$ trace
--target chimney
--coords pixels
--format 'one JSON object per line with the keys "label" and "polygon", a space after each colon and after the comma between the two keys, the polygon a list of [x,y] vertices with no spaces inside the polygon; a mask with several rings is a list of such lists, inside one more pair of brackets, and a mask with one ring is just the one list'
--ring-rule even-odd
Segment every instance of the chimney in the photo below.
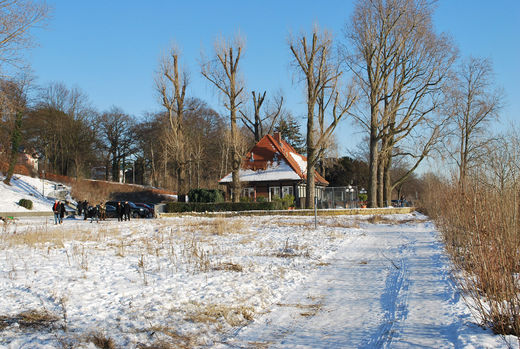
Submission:
{"label": "chimney", "polygon": [[279,143],[277,144],[281,144],[281,133],[279,132],[275,132],[273,136],[274,136],[274,139]]}

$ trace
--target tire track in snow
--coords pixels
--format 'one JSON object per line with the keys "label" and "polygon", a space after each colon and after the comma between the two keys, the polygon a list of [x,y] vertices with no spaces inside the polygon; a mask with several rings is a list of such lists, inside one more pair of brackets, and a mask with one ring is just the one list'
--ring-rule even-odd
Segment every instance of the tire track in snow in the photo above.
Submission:
{"label": "tire track in snow", "polygon": [[[366,348],[384,348],[389,347],[396,332],[398,332],[402,320],[406,318],[408,312],[407,305],[409,287],[407,260],[401,256],[398,263],[396,263],[381,252],[384,258],[390,261],[393,269],[387,276],[384,292],[382,293],[380,301],[382,310],[385,312],[381,323],[375,333],[366,344],[359,346]],[[399,250],[400,255],[408,246],[407,244],[401,246]]]}
{"label": "tire track in snow", "polygon": [[311,295],[323,296],[323,306],[313,317],[303,318],[290,309],[275,307],[272,312],[227,338],[218,348],[337,348],[458,348],[505,347],[501,342],[473,324],[470,314],[460,302],[458,291],[449,278],[448,267],[449,262],[442,249],[442,245],[431,223],[382,225],[362,224],[365,234],[349,240],[339,249],[329,265],[317,271],[314,278],[284,299],[284,303],[296,303]]}

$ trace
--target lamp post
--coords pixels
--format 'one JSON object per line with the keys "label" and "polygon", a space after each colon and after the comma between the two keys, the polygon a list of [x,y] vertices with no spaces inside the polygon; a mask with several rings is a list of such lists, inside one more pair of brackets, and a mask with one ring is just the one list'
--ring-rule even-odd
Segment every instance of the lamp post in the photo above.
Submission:
{"label": "lamp post", "polygon": [[353,185],[349,185],[347,188],[347,192],[349,193],[349,208],[352,208],[352,203],[353,199],[352,195],[354,191],[353,187],[351,186]]}
{"label": "lamp post", "polygon": [[44,179],[45,177],[45,170],[42,170],[42,196],[45,197],[44,187],[45,185]]}

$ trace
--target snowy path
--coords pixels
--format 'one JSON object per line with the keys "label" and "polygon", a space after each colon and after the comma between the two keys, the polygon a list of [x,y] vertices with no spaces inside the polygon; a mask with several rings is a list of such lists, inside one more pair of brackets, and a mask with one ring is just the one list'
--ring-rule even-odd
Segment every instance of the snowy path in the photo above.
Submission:
{"label": "snowy path", "polygon": [[283,303],[279,303],[270,313],[237,333],[222,347],[241,347],[260,346],[291,348],[398,348],[405,347],[414,348],[505,347],[505,343],[496,335],[491,342],[489,333],[472,323],[471,317],[450,280],[446,257],[431,223],[415,223],[408,225],[373,225],[365,234],[346,241],[329,265],[323,267],[304,288],[290,295]]}

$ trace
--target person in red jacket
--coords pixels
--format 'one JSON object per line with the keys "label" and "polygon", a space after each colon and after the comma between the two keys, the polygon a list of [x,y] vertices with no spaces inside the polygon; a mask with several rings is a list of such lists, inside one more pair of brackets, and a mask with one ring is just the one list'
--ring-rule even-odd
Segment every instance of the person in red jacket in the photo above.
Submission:
{"label": "person in red jacket", "polygon": [[54,215],[54,222],[56,226],[60,221],[60,216],[61,208],[60,204],[58,200],[55,200],[55,201],[52,208]]}

